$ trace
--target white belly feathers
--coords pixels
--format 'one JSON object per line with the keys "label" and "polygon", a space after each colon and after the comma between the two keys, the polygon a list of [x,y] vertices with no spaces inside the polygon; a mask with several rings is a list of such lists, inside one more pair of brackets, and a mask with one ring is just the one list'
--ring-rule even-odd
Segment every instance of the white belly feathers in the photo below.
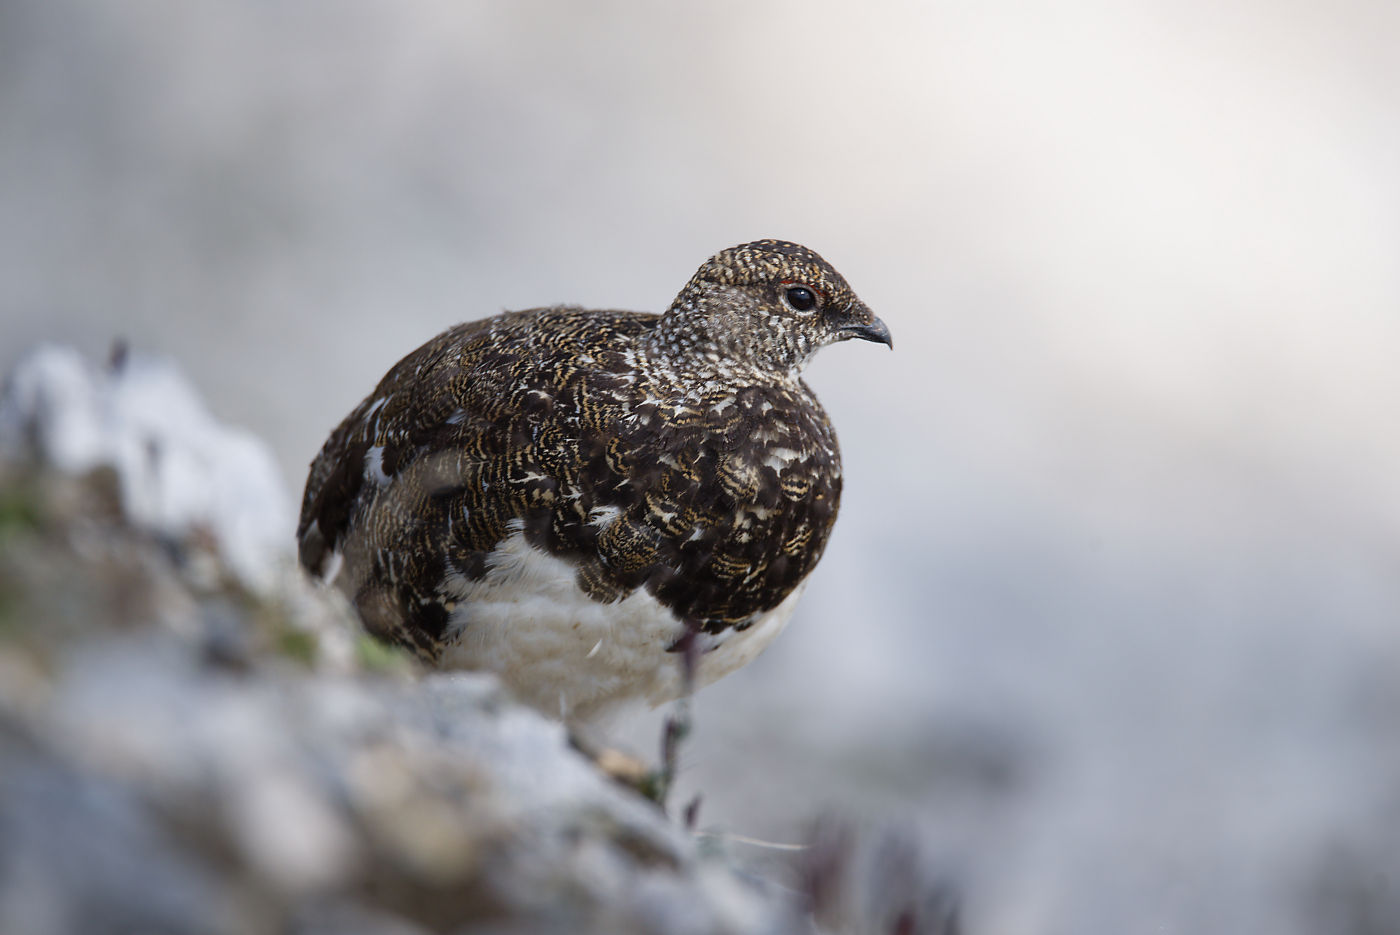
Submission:
{"label": "white belly feathers", "polygon": [[[514,531],[496,547],[482,579],[448,578],[442,585],[442,599],[454,601],[441,662],[444,667],[495,670],[520,699],[546,713],[576,723],[596,722],[624,703],[640,700],[654,706],[679,697],[682,692],[680,655],[666,651],[685,631],[673,613],[641,588],[609,605],[592,599],[577,586],[575,565],[529,546],[522,532]],[[718,635],[701,634],[696,688],[748,664],[777,636],[791,615],[804,586],[800,584],[781,604],[741,631],[728,630]]]}

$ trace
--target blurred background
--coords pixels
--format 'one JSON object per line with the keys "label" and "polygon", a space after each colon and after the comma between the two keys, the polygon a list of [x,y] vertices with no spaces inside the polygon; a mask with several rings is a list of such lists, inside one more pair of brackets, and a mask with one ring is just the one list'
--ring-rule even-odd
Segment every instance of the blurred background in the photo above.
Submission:
{"label": "blurred background", "polygon": [[[902,822],[965,889],[969,932],[1395,931],[1400,925],[1400,76],[1400,7],[1382,2],[800,2],[254,2],[0,2],[0,369],[38,341],[64,341],[101,356],[116,338],[180,359],[220,415],[269,439],[296,494],[324,436],[399,357],[453,322],[553,302],[660,310],[710,253],[759,236],[798,240],[823,253],[894,330],[896,351],[851,343],[827,350],[807,373],[842,436],[847,484],[840,523],[791,628],[761,661],[700,695],[682,797],[703,794],[702,827],[776,841],[795,840],[815,815],[836,812]],[[656,714],[618,725],[621,737],[651,755]]]}

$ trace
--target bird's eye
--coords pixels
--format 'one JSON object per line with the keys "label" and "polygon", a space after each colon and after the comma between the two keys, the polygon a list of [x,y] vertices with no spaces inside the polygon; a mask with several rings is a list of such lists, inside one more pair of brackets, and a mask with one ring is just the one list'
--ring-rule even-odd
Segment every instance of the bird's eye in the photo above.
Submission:
{"label": "bird's eye", "polygon": [[817,305],[817,297],[813,290],[804,286],[790,286],[784,293],[787,302],[795,311],[804,312],[812,310]]}

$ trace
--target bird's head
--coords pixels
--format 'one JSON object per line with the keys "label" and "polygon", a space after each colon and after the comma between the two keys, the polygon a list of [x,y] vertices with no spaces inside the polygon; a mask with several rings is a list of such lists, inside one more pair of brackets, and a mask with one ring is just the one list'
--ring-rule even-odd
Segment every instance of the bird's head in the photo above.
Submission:
{"label": "bird's head", "polygon": [[663,316],[655,337],[668,352],[737,361],[768,370],[798,374],[819,348],[851,337],[893,345],[888,327],[857,297],[841,274],[817,254],[802,245],[778,240],[762,240],[722,250],[700,267]]}

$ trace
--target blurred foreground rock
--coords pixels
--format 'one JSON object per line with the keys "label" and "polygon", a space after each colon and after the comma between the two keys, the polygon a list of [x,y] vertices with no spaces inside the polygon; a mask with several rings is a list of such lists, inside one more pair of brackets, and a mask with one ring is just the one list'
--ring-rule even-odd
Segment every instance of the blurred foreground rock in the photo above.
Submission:
{"label": "blurred foreground rock", "polygon": [[184,933],[489,931],[494,932],[806,932],[803,899],[737,873],[643,799],[613,784],[570,748],[562,728],[508,701],[490,677],[415,673],[406,660],[360,638],[342,602],[304,581],[272,531],[289,516],[258,440],[220,428],[167,366],[123,359],[104,371],[53,348],[29,358],[9,382],[0,410],[0,931],[12,935],[138,932]]}

